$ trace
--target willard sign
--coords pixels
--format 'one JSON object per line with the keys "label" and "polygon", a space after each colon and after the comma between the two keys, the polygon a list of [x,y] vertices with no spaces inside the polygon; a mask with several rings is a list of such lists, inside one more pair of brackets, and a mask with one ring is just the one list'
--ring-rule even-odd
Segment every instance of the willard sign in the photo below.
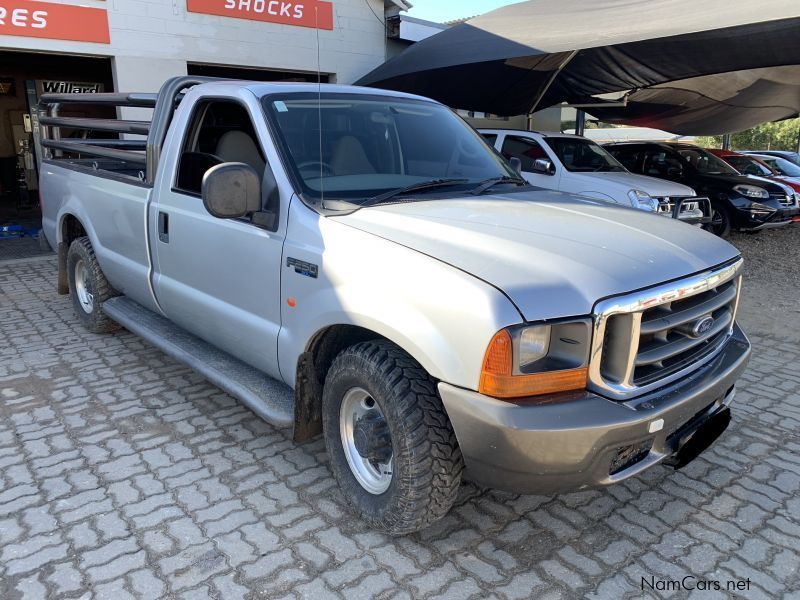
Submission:
{"label": "willard sign", "polygon": [[333,3],[320,0],[187,0],[187,10],[190,12],[215,15],[306,27],[333,30]]}
{"label": "willard sign", "polygon": [[106,9],[74,5],[24,0],[0,0],[0,35],[7,35],[86,42],[111,43]]}

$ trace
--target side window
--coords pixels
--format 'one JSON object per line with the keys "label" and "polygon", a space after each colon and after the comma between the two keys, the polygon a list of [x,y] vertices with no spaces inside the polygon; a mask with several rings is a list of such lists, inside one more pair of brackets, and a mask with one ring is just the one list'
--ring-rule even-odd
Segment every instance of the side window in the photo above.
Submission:
{"label": "side window", "polygon": [[495,146],[498,136],[497,134],[482,133],[480,134],[487,143],[488,144],[493,147]]}
{"label": "side window", "polygon": [[654,149],[645,151],[642,174],[664,178],[681,173],[684,166],[683,161],[674,156],[668,155],[666,151],[658,149]]}
{"label": "side window", "polygon": [[254,126],[246,109],[237,102],[218,100],[198,103],[190,120],[179,161],[175,184],[176,191],[199,195],[203,177],[206,171],[215,165],[227,162],[242,162],[253,167],[259,175],[263,176],[266,165],[262,151],[258,143]]}
{"label": "side window", "polygon": [[611,154],[627,169],[632,172],[636,172],[638,167],[641,154],[640,150],[629,148],[607,148]]}
{"label": "side window", "polygon": [[518,158],[522,164],[522,170],[526,172],[533,172],[533,167],[536,159],[548,159],[548,156],[539,143],[534,140],[517,136],[507,136],[502,147],[502,154],[505,158],[509,159],[513,157]]}

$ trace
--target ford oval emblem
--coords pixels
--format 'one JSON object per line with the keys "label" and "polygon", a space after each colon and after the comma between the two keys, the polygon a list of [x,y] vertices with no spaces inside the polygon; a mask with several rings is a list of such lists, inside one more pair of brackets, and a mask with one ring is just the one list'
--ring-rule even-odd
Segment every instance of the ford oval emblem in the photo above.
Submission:
{"label": "ford oval emblem", "polygon": [[696,338],[701,336],[709,331],[713,327],[715,320],[711,315],[700,318],[694,325],[692,329],[692,335]]}

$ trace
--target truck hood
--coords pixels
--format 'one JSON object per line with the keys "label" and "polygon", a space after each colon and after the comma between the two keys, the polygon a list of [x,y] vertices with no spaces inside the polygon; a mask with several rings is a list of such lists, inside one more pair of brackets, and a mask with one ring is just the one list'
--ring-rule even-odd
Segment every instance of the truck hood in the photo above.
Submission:
{"label": "truck hood", "polygon": [[596,182],[598,191],[608,189],[612,186],[617,189],[622,200],[627,202],[627,193],[633,189],[644,191],[654,197],[695,196],[693,188],[667,180],[659,179],[653,177],[625,172],[574,172],[569,175],[587,184],[586,191],[592,191],[591,184]]}
{"label": "truck hood", "polygon": [[[695,227],[665,217],[554,192],[524,192],[504,195],[448,199],[432,199],[366,208],[345,216],[334,217],[343,223],[421,252],[475,276],[502,290],[517,306],[525,320],[529,321],[590,314],[597,300],[687,276],[738,257],[738,251],[728,243]],[[403,265],[386,265],[401,273]]]}

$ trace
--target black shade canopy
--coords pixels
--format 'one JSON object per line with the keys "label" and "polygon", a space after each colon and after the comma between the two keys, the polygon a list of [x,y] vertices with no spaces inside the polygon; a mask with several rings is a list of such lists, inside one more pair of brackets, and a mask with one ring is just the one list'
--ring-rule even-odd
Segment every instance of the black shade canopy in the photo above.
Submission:
{"label": "black shade canopy", "polygon": [[800,65],[740,71],[683,80],[659,85],[629,94],[626,107],[589,109],[592,115],[606,122],[658,128],[685,135],[714,135],[745,130],[761,123],[795,117],[800,114]]}
{"label": "black shade canopy", "polygon": [[[773,76],[765,68],[800,65],[800,0],[591,0],[534,0],[507,6],[444,31],[418,43],[361,79],[358,84],[426,95],[453,107],[509,116],[523,114],[562,102],[588,102],[596,95],[637,90],[691,78],[703,85],[705,76],[760,68],[766,80]],[[664,103],[666,87],[655,95],[630,96],[642,112]],[[696,99],[698,91],[688,90],[687,94]],[[754,93],[759,84],[752,81]]]}

